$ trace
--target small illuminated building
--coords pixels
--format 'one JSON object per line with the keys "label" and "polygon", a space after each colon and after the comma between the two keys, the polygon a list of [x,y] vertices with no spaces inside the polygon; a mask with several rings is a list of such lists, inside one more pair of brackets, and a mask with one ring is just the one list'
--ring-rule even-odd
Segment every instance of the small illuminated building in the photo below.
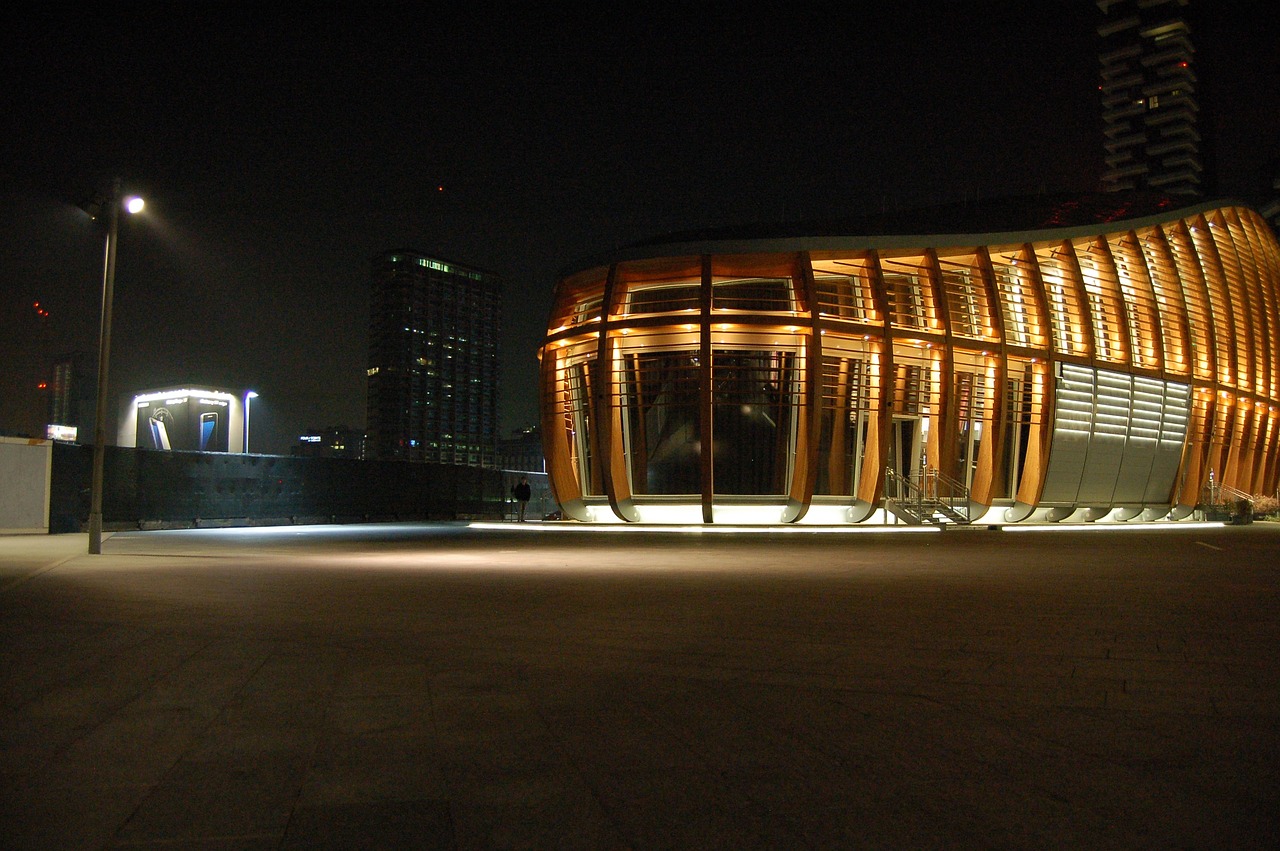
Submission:
{"label": "small illuminated building", "polygon": [[125,414],[121,417],[117,440],[119,446],[166,451],[192,451],[234,453],[243,453],[246,422],[245,396],[212,387],[185,386],[144,392],[133,397]]}
{"label": "small illuminated building", "polygon": [[363,459],[364,432],[345,426],[328,426],[321,429],[309,429],[299,436],[291,451],[292,455],[302,457],[317,457]]}
{"label": "small illuminated building", "polygon": [[1280,246],[1266,222],[1250,208],[1228,201],[1179,208],[1167,198],[1109,194],[1083,198],[1022,201],[775,230],[701,232],[650,241],[621,251],[560,280],[540,361],[542,431],[549,479],[566,516],[585,521],[781,523],[944,522],[1012,523],[1030,520],[1157,520],[1189,517],[1209,486],[1217,493],[1273,493],[1280,473]]}

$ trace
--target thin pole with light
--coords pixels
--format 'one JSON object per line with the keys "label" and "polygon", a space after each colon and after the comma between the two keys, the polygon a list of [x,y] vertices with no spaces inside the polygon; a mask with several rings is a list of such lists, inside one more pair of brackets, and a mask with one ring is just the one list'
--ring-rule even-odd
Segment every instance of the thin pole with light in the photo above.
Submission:
{"label": "thin pole with light", "polygon": [[92,470],[88,552],[92,554],[101,554],[103,518],[102,513],[106,431],[107,393],[114,281],[119,224],[119,212],[122,204],[130,214],[140,212],[145,204],[139,197],[121,198],[121,179],[115,178],[112,183],[109,197],[106,202],[107,228],[105,247],[98,367],[94,449]]}
{"label": "thin pole with light", "polygon": [[243,450],[246,455],[250,450],[250,445],[249,441],[250,435],[249,429],[250,401],[260,395],[256,392],[251,390],[245,394],[244,401],[244,446]]}

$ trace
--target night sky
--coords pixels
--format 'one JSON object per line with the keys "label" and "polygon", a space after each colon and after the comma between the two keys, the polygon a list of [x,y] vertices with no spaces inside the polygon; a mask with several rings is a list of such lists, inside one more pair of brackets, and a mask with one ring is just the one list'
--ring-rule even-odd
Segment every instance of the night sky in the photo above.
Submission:
{"label": "night sky", "polygon": [[[1092,192],[1102,169],[1095,30],[1100,16],[1091,1],[887,3],[844,16],[790,9],[786,16],[715,6],[678,14],[640,6],[635,16],[477,6],[442,14],[429,5],[361,10],[319,3],[303,12],[243,11],[219,4],[122,4],[95,10],[10,13],[0,41],[0,433],[42,433],[44,417],[37,384],[49,357],[75,348],[97,353],[103,242],[73,204],[116,173],[149,202],[145,215],[121,223],[110,380],[113,403],[139,390],[188,383],[254,390],[253,450],[286,453],[302,429],[332,425],[365,426],[369,260],[388,248],[413,248],[497,272],[506,280],[501,398],[503,431],[536,423],[536,355],[557,276],[604,252],[660,233],[722,225],[833,217],[866,209],[1045,191]],[[1214,2],[1194,33],[1206,150],[1220,195],[1253,198],[1280,149],[1280,26],[1272,2]]]}

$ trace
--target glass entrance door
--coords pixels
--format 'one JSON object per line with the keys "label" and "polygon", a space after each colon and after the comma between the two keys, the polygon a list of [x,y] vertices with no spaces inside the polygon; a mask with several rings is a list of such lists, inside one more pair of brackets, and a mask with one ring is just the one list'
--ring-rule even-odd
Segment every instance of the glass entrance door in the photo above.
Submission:
{"label": "glass entrance door", "polygon": [[888,466],[903,478],[914,479],[921,471],[923,464],[924,447],[922,418],[909,416],[894,416],[890,443],[888,449]]}

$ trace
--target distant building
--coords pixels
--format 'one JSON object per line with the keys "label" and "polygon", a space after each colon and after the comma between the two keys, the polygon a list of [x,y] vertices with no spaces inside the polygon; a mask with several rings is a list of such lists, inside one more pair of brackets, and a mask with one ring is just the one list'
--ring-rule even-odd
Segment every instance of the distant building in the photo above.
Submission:
{"label": "distant building", "polygon": [[1104,19],[1097,29],[1100,39],[1100,91],[1104,125],[1105,170],[1102,179],[1104,190],[1151,190],[1174,195],[1200,195],[1203,169],[1197,121],[1196,77],[1193,66],[1193,47],[1185,10],[1189,0],[1096,0]]}
{"label": "distant building", "polygon": [[1280,234],[1280,157],[1269,163],[1270,176],[1268,200],[1263,206],[1261,212],[1269,221],[1279,236]]}
{"label": "distant building", "polygon": [[344,426],[328,426],[321,429],[309,429],[301,435],[291,451],[294,456],[307,457],[328,457],[362,459],[364,455],[364,432]]}
{"label": "distant building", "polygon": [[541,429],[533,426],[513,430],[509,436],[500,440],[499,451],[499,465],[505,470],[545,473],[545,462],[542,449]]}
{"label": "distant building", "polygon": [[500,331],[500,279],[496,274],[412,250],[391,250],[374,259],[371,280],[371,306],[368,377],[368,457],[491,467],[497,467],[498,342]]}
{"label": "distant building", "polygon": [[48,402],[47,425],[75,428],[78,442],[90,443],[94,435],[94,422],[96,403],[96,363],[93,355],[87,352],[73,352],[56,357],[53,362],[48,387]]}

